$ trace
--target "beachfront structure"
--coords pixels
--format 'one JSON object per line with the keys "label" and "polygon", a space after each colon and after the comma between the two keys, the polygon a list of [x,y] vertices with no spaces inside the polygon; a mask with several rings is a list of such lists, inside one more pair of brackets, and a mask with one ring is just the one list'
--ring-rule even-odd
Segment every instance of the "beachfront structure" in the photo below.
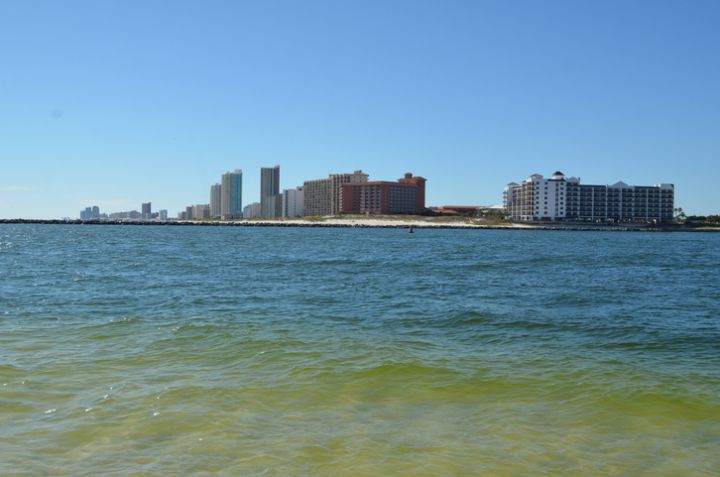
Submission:
{"label": "beachfront structure", "polygon": [[168,213],[167,209],[160,209],[158,213],[158,218],[163,221],[169,220],[168,219]]}
{"label": "beachfront structure", "polygon": [[261,207],[261,216],[264,218],[273,218],[282,216],[282,200],[280,196],[280,165],[272,167],[261,167],[260,201]]}
{"label": "beachfront structure", "polygon": [[220,215],[224,220],[242,218],[242,170],[238,169],[223,174],[221,178],[221,188]]}
{"label": "beachfront structure", "polygon": [[330,179],[318,179],[314,180],[305,181],[303,186],[304,194],[304,207],[306,216],[319,216],[330,215]]}
{"label": "beachfront structure", "polygon": [[426,178],[415,176],[407,172],[404,177],[396,182],[374,181],[355,184],[343,184],[342,189],[342,204],[341,211],[345,213],[378,214],[422,214],[425,210],[425,188]]}
{"label": "beachfront structure", "polygon": [[282,194],[282,217],[299,217],[304,215],[304,196],[303,187],[301,186],[294,189],[285,189]]}
{"label": "beachfront structure", "polygon": [[352,173],[331,174],[328,178],[315,180],[305,181],[303,187],[305,216],[315,216],[336,215],[340,213],[342,208],[342,196],[343,186],[347,184],[355,184],[366,183],[368,180],[368,175],[359,170],[357,170]]}
{"label": "beachfront structure", "polygon": [[222,188],[220,183],[216,183],[210,187],[210,216],[214,218],[221,216]]}
{"label": "beachfront structure", "polygon": [[142,218],[142,214],[136,210],[126,211],[111,213],[108,216],[109,219],[121,219],[138,220]]}
{"label": "beachfront structure", "polygon": [[648,186],[631,186],[621,181],[611,185],[588,185],[580,184],[580,179],[575,177],[566,178],[562,172],[557,171],[548,179],[539,174],[533,174],[520,184],[512,182],[507,185],[503,194],[504,205],[510,220],[523,221],[561,221],[608,222],[659,223],[672,221],[674,204],[674,185],[665,183]]}
{"label": "beachfront structure", "polygon": [[152,207],[151,202],[147,202],[149,203],[142,203],[141,205],[141,209],[142,219],[144,220],[148,220],[152,218]]}
{"label": "beachfront structure", "polygon": [[430,208],[434,215],[445,215],[449,216],[462,215],[476,216],[484,213],[493,212],[504,212],[505,208],[501,205],[492,205],[488,206],[482,205],[443,205]]}
{"label": "beachfront structure", "polygon": [[258,201],[247,205],[243,209],[243,218],[248,219],[261,217],[261,205]]}
{"label": "beachfront structure", "polygon": [[210,210],[210,204],[199,204],[192,206],[192,219],[207,219],[211,217]]}

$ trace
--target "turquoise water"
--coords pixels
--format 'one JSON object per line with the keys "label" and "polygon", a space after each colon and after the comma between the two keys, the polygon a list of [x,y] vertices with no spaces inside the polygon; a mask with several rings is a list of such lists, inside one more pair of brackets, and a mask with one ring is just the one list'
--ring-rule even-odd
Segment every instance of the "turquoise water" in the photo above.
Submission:
{"label": "turquoise water", "polygon": [[682,233],[616,233],[448,230],[343,229],[0,225],[0,475],[125,475],[408,476],[473,475],[708,476],[720,474],[720,234]]}

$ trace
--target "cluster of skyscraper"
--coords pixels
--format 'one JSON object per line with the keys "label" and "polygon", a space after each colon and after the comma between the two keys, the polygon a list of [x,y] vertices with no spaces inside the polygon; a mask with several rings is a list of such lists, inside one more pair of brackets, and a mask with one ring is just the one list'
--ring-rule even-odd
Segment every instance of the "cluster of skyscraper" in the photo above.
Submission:
{"label": "cluster of skyscraper", "polygon": [[281,190],[280,185],[280,166],[261,168],[260,187],[260,201],[242,207],[242,171],[238,169],[222,175],[221,182],[210,186],[210,203],[187,207],[185,211],[178,213],[179,220],[210,218],[235,219],[265,218],[336,215],[342,213],[387,214],[419,214],[425,210],[425,179],[408,173],[401,179],[396,182],[368,182],[368,175],[359,170],[352,173],[331,174],[328,178],[305,181],[303,186]]}
{"label": "cluster of skyscraper", "polygon": [[520,184],[512,182],[507,185],[504,191],[504,206],[510,220],[525,221],[574,221],[616,223],[620,222],[633,223],[662,223],[672,221],[674,212],[674,184],[658,184],[651,186],[631,186],[623,182],[618,182],[612,185],[588,185],[580,184],[580,179],[573,177],[566,178],[562,172],[557,171],[548,179],[539,174],[533,174]]}
{"label": "cluster of skyscraper", "polygon": [[[239,169],[225,173],[221,177],[221,182],[210,186],[210,202],[207,206],[207,212],[209,217],[229,220],[252,216],[267,218],[282,217],[282,195],[279,191],[280,173],[280,166],[268,168],[261,168],[261,185],[260,202],[249,205],[243,209],[242,202],[242,184],[243,172]],[[180,215],[180,219],[195,219],[206,217],[185,216]]]}
{"label": "cluster of skyscraper", "polygon": [[93,220],[101,218],[100,210],[98,206],[93,206],[91,207],[87,207],[80,212],[80,216],[81,220]]}
{"label": "cluster of skyscraper", "polygon": [[178,213],[178,220],[193,220],[211,218],[237,219],[242,217],[242,170],[238,169],[226,173],[221,176],[221,182],[211,186],[210,191],[210,204],[199,204],[186,207],[186,210]]}
{"label": "cluster of skyscraper", "polygon": [[122,219],[139,220],[168,220],[168,212],[164,209],[154,213],[152,211],[152,206],[150,202],[141,204],[141,213],[136,210],[110,213],[111,214],[100,213],[100,208],[97,206],[87,207],[80,212],[80,219],[83,220]]}
{"label": "cluster of skyscraper", "polygon": [[[260,168],[260,201],[242,206],[243,171],[238,169],[224,173],[220,182],[210,186],[210,203],[191,205],[177,215],[179,220],[191,220],[217,218],[228,220],[239,219],[337,215],[342,213],[365,214],[421,214],[425,212],[425,179],[408,173],[396,181],[369,181],[369,175],[359,170],[349,173],[331,174],[326,178],[305,181],[303,185],[290,189],[280,190],[280,166]],[[509,220],[520,221],[570,221],[616,223],[663,223],[674,219],[674,184],[656,184],[652,186],[631,186],[621,181],[611,185],[584,185],[575,177],[566,177],[558,170],[548,179],[537,173],[530,176],[520,184],[512,182],[506,186],[503,195],[505,211]],[[142,203],[141,212],[135,211],[101,214],[98,206],[88,207],[79,213],[82,220],[106,219],[167,220],[167,210],[152,213],[151,203]],[[459,207],[459,209],[478,209],[471,207]]]}

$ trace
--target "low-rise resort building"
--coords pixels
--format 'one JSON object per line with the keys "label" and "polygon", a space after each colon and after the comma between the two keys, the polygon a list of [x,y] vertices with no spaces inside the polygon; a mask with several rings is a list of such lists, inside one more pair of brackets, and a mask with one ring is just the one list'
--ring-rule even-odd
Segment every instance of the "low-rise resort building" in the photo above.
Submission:
{"label": "low-rise resort building", "polygon": [[674,184],[658,184],[651,186],[631,186],[623,182],[618,182],[612,185],[588,185],[580,184],[580,179],[575,177],[566,178],[562,172],[557,171],[548,179],[539,174],[533,174],[520,184],[512,182],[507,185],[503,193],[504,205],[510,221],[572,221],[602,223],[666,223],[673,221],[674,205]]}

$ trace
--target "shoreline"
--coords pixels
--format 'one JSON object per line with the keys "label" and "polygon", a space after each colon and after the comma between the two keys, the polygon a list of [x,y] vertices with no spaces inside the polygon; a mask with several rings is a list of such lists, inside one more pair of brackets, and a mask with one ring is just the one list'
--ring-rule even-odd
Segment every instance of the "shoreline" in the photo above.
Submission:
{"label": "shoreline", "polygon": [[668,225],[664,226],[625,224],[620,225],[606,224],[569,224],[507,223],[503,224],[491,223],[486,224],[455,221],[412,220],[369,218],[357,219],[347,218],[329,218],[318,220],[293,219],[283,220],[241,220],[227,221],[219,220],[185,221],[173,220],[161,221],[123,220],[96,220],[22,219],[0,219],[0,224],[36,224],[59,225],[118,225],[141,226],[185,226],[238,227],[298,227],[321,228],[389,228],[406,229],[410,227],[421,229],[503,230],[595,231],[636,232],[720,232],[720,227],[688,227],[680,225]]}

